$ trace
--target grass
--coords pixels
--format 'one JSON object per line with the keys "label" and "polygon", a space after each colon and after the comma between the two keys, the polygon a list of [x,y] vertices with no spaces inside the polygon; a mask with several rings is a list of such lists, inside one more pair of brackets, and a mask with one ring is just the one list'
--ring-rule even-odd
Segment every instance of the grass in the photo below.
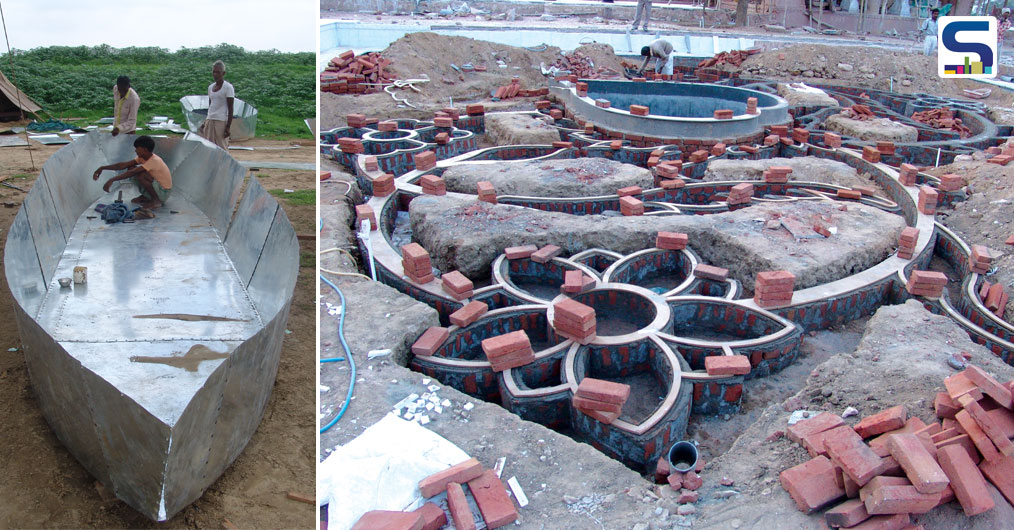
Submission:
{"label": "grass", "polygon": [[15,50],[13,76],[7,54],[0,55],[0,70],[47,112],[58,118],[83,118],[84,123],[113,115],[112,88],[118,75],[128,75],[141,100],[138,122],[145,123],[153,116],[166,116],[186,125],[179,99],[185,95],[205,94],[211,81],[211,63],[221,58],[227,65],[226,79],[235,86],[236,96],[258,109],[257,137],[280,138],[313,138],[303,119],[315,116],[315,53],[248,52],[238,46],[220,45],[170,52],[162,48],[62,47],[37,48],[29,51]]}
{"label": "grass", "polygon": [[285,199],[289,205],[298,206],[316,205],[316,194],[315,190],[311,189],[295,190],[294,192],[288,193],[281,189],[272,189],[268,191],[273,196]]}

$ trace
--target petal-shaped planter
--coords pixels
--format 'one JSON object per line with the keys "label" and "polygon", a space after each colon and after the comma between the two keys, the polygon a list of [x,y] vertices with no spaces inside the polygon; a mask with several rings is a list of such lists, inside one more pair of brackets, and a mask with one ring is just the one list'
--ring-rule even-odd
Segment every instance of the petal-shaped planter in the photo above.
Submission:
{"label": "petal-shaped planter", "polygon": [[570,260],[555,258],[546,263],[540,263],[527,258],[509,260],[502,254],[493,264],[493,276],[494,282],[503,286],[505,290],[517,297],[528,300],[532,303],[546,303],[557,297],[564,282],[564,275],[569,270],[581,270],[586,276],[597,277],[594,271],[577,264]]}
{"label": "petal-shaped planter", "polygon": [[699,260],[688,250],[669,250],[656,248],[635,252],[612,266],[604,273],[604,281],[636,285],[653,291],[663,296],[671,296],[691,289],[696,279],[691,275]]}
{"label": "petal-shaped planter", "polygon": [[[7,237],[4,262],[7,281],[16,302],[16,315],[32,384],[47,422],[70,452],[115,495],[152,520],[166,520],[200,496],[238,456],[261,421],[277,372],[282,339],[299,265],[298,241],[285,213],[253,177],[239,196],[247,171],[224,151],[203,141],[157,139],[155,149],[174,174],[172,194],[156,219],[106,225],[93,210],[97,203],[112,203],[119,184],[108,194],[101,189],[110,172],[96,182],[91,177],[95,168],[135,157],[131,135],[111,136],[92,132],[50,156],[19,211]],[[87,283],[61,287],[57,280],[73,276],[75,267],[87,267]]]}

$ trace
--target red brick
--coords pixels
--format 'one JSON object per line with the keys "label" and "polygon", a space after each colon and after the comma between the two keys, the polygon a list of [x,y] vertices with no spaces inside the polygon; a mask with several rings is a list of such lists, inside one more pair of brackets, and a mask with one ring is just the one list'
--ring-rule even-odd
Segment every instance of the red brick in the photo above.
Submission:
{"label": "red brick", "polygon": [[873,488],[864,501],[866,506],[867,512],[871,515],[905,514],[914,513],[918,514],[925,513],[936,507],[940,497],[939,492],[934,494],[928,493],[920,493],[913,485],[884,485]]}
{"label": "red brick", "polygon": [[982,390],[983,393],[989,396],[1001,406],[1009,410],[1012,409],[1012,396],[1011,392],[994,378],[975,365],[969,364],[964,372],[970,381]]}
{"label": "red brick", "polygon": [[513,502],[508,495],[504,485],[492,470],[487,470],[478,477],[468,482],[469,489],[488,528],[492,529],[502,527],[517,520],[518,514]]}
{"label": "red brick", "polygon": [[979,469],[982,473],[1003,495],[1009,503],[1014,504],[1014,458],[1008,457],[1002,457],[991,461],[985,460],[979,464]]}
{"label": "red brick", "polygon": [[987,162],[996,164],[1001,165],[1005,165],[1014,160],[1014,156],[1008,155],[998,155],[988,159]]}
{"label": "red brick", "polygon": [[442,345],[449,335],[449,331],[445,328],[441,327],[430,327],[418,338],[411,348],[413,354],[423,356],[432,356],[438,348]]}
{"label": "red brick", "polygon": [[689,161],[693,163],[697,163],[706,161],[709,156],[709,152],[706,150],[697,150],[690,153]]}
{"label": "red brick", "polygon": [[438,117],[433,120],[434,127],[442,128],[449,128],[453,127],[454,123],[453,119],[449,117]]}
{"label": "red brick", "polygon": [[726,149],[726,143],[716,143],[711,149],[711,155],[716,156],[720,156],[725,153]]}
{"label": "red brick", "polygon": [[1002,300],[1005,293],[1002,284],[998,283],[991,286],[987,293],[987,297],[983,300],[983,304],[990,310],[995,311],[1007,304],[1002,304]]}
{"label": "red brick", "polygon": [[688,235],[683,233],[669,232],[658,232],[655,245],[658,249],[679,250],[685,249],[688,243]]}
{"label": "red brick", "polygon": [[470,116],[483,115],[484,113],[484,105],[480,104],[470,104],[466,106],[466,114]]}
{"label": "red brick", "polygon": [[909,514],[895,514],[893,515],[888,515],[872,516],[865,521],[855,526],[850,528],[850,530],[904,530],[910,523],[911,519]]}
{"label": "red brick", "polygon": [[579,409],[580,412],[602,423],[607,425],[611,424],[619,417],[620,413],[608,413],[599,411],[589,410],[583,410]]}
{"label": "red brick", "polygon": [[944,379],[944,384],[948,394],[955,406],[958,406],[956,400],[963,395],[967,394],[973,399],[977,401],[983,398],[982,390],[969,378],[965,371],[952,375]]}
{"label": "red brick", "polygon": [[905,424],[907,416],[907,412],[904,406],[899,405],[862,419],[852,428],[863,438],[869,438],[890,431],[902,428]]}
{"label": "red brick", "polygon": [[837,192],[837,197],[839,198],[856,200],[860,200],[862,195],[859,191],[848,189],[838,189]]}
{"label": "red brick", "polygon": [[972,401],[970,397],[964,396],[958,399],[962,402],[964,409],[972,418],[993,443],[996,447],[998,451],[1006,456],[1014,457],[1014,446],[1001,428],[994,423],[977,402]]}
{"label": "red brick", "polygon": [[947,277],[943,272],[929,271],[913,270],[909,278],[909,282],[920,285],[937,286],[945,286],[948,282]]}
{"label": "red brick", "polygon": [[424,522],[422,516],[416,512],[387,511],[381,510],[374,510],[366,513],[352,526],[352,530],[422,530]]}
{"label": "red brick", "polygon": [[437,530],[446,525],[447,521],[446,513],[437,505],[431,502],[427,502],[413,512],[419,514],[423,520],[423,525],[421,530]]}
{"label": "red brick", "polygon": [[811,457],[816,457],[821,455],[828,456],[825,443],[828,439],[838,437],[846,436],[851,430],[848,426],[842,425],[828,430],[808,435],[802,438],[801,445],[807,450]]}
{"label": "red brick", "polygon": [[921,186],[919,192],[918,201],[920,206],[919,210],[925,214],[930,214],[934,212],[938,201],[939,195],[937,191],[927,186]]}
{"label": "red brick", "polygon": [[555,120],[559,120],[563,118],[564,114],[562,110],[558,109],[551,109],[549,115]]}
{"label": "red brick", "polygon": [[876,149],[882,154],[887,155],[891,155],[895,154],[895,146],[893,142],[887,141],[876,141]]}
{"label": "red brick", "polygon": [[628,186],[617,190],[617,195],[620,197],[628,196],[639,195],[643,192],[642,188],[638,186]]}
{"label": "red brick", "polygon": [[914,247],[917,242],[919,233],[919,229],[914,227],[907,227],[903,229],[899,237],[899,242],[910,248],[914,248]]}
{"label": "red brick", "polygon": [[859,495],[859,499],[864,502],[872,493],[875,489],[886,486],[904,485],[911,486],[911,482],[906,477],[886,476],[879,476],[874,478],[866,485],[860,489]]}
{"label": "red brick", "polygon": [[767,135],[763,140],[763,145],[767,147],[767,146],[771,146],[778,143],[780,138],[776,135]]}
{"label": "red brick", "polygon": [[413,157],[414,162],[417,170],[423,171],[431,169],[436,166],[436,154],[432,151],[425,151],[420,153],[416,153]]}
{"label": "red brick", "polygon": [[[671,489],[676,490],[682,489],[683,485],[682,481],[683,477],[683,473],[676,472],[674,473],[670,472],[667,476],[665,480],[669,485]],[[667,462],[666,464],[666,470],[670,469]]]}
{"label": "red brick", "polygon": [[747,375],[751,370],[750,362],[748,357],[744,355],[734,355],[730,356],[720,355],[705,357],[705,366],[706,370],[709,375]]}
{"label": "red brick", "polygon": [[864,503],[857,499],[851,499],[825,512],[825,520],[829,526],[836,527],[852,527],[864,521],[870,517],[866,510]]}
{"label": "red brick", "polygon": [[935,443],[963,434],[953,428],[948,429],[942,430],[937,433],[931,435],[931,441]]}
{"label": "red brick", "polygon": [[520,330],[484,339],[481,343],[482,348],[488,358],[492,357],[496,357],[530,349],[531,345],[529,338],[524,330]]}
{"label": "red brick", "polygon": [[[657,461],[654,475],[656,484],[666,483],[668,478],[670,475],[670,467],[666,456],[662,456]],[[675,488],[679,490],[679,487]]]}
{"label": "red brick", "polygon": [[368,204],[362,204],[355,207],[357,218],[356,224],[360,226],[363,220],[369,220],[371,229],[370,231],[378,229],[376,218],[374,211]]}
{"label": "red brick", "polygon": [[545,246],[533,253],[530,257],[531,260],[538,263],[548,263],[562,252],[562,249],[558,246],[549,244]]}
{"label": "red brick", "polygon": [[564,141],[555,141],[551,144],[553,148],[561,149],[565,149],[572,148],[573,146],[572,142]]}
{"label": "red brick", "polygon": [[644,209],[643,202],[633,197],[627,196],[619,199],[620,210],[623,215],[643,215]]}
{"label": "red brick", "polygon": [[579,384],[575,395],[586,398],[609,403],[624,404],[629,397],[630,393],[630,387],[629,385],[603,380],[585,377]]}
{"label": "red brick", "polygon": [[446,145],[450,140],[450,136],[446,132],[442,132],[437,134],[434,138],[435,143],[439,145]]}
{"label": "red brick", "polygon": [[966,515],[970,517],[989,510],[995,506],[983,476],[965,450],[955,444],[940,449],[939,456],[939,464],[949,479],[954,492]]}
{"label": "red brick", "polygon": [[875,147],[871,146],[864,146],[862,153],[862,158],[868,162],[877,163],[881,162],[881,153]]}
{"label": "red brick", "polygon": [[502,372],[531,363],[535,359],[533,349],[529,348],[519,351],[492,358],[488,358],[493,372]]}
{"label": "red brick", "polygon": [[788,492],[802,512],[809,514],[822,509],[842,499],[845,495],[845,489],[836,482],[834,467],[826,457],[820,456],[781,472],[778,477],[784,489]]}
{"label": "red brick", "polygon": [[836,468],[840,484],[842,484],[846,492],[847,498],[857,498],[861,487],[851,479],[844,471],[839,468]]}
{"label": "red brick", "polygon": [[959,423],[983,457],[987,460],[996,460],[1002,456],[987,434],[985,432],[966,410],[962,410],[955,415],[955,418]]}
{"label": "red brick", "polygon": [[693,273],[695,277],[717,281],[726,281],[728,277],[728,269],[727,269],[705,264],[698,264],[694,269]]}
{"label": "red brick", "polygon": [[377,126],[377,130],[383,132],[390,132],[395,131],[399,128],[397,122],[392,120],[382,121],[378,122]]}
{"label": "red brick", "polygon": [[677,189],[685,187],[685,182],[680,178],[664,180],[661,183],[662,189]]}
{"label": "red brick", "polygon": [[895,434],[888,438],[887,443],[891,454],[905,471],[908,478],[919,492],[928,494],[939,493],[945,489],[949,482],[943,471],[915,434]]}
{"label": "red brick", "polygon": [[571,299],[567,298],[554,304],[554,320],[559,319],[581,325],[590,323],[595,321],[595,310],[591,307]]}
{"label": "red brick", "polygon": [[734,115],[733,111],[729,109],[720,109],[714,111],[713,116],[714,119],[725,120],[732,119]]}
{"label": "red brick", "polygon": [[823,412],[813,417],[806,419],[788,427],[787,431],[787,435],[790,440],[796,443],[801,443],[802,438],[809,435],[834,428],[844,424],[841,418],[834,414]]}
{"label": "red brick", "polygon": [[699,499],[699,494],[695,491],[682,491],[677,498],[677,502],[681,504],[692,503],[696,503]]}
{"label": "red brick", "polygon": [[451,514],[454,526],[458,530],[475,530],[476,526],[473,515],[467,501],[461,484],[453,482],[447,485],[447,495],[448,507]]}
{"label": "red brick", "polygon": [[534,245],[525,245],[521,246],[509,247],[504,250],[507,258],[512,260],[515,259],[529,258],[532,254],[538,250],[538,247]]}
{"label": "red brick", "polygon": [[825,132],[824,135],[824,143],[826,147],[831,148],[837,148],[841,147],[841,136],[835,133]]}
{"label": "red brick", "polygon": [[688,489],[686,490],[694,491],[698,489],[703,485],[703,481],[699,475],[694,471],[690,471],[681,474],[683,475],[682,480],[683,488]]}
{"label": "red brick", "polygon": [[852,481],[861,487],[867,483],[874,477],[882,473],[884,469],[884,463],[881,458],[868,447],[859,436],[853,432],[846,431],[841,436],[825,437],[824,446],[829,457],[835,465],[842,469]]}
{"label": "red brick", "polygon": [[488,306],[485,302],[477,301],[472,301],[449,315],[449,319],[452,324],[461,327],[465,327],[476,321],[488,311]]}
{"label": "red brick", "polygon": [[645,116],[649,114],[649,107],[640,105],[631,105],[629,109],[631,114],[642,116]]}
{"label": "red brick", "polygon": [[362,114],[348,114],[346,117],[347,125],[350,127],[358,128],[362,126],[366,119],[366,116]]}
{"label": "red brick", "polygon": [[623,404],[613,403],[586,398],[575,395],[572,398],[572,403],[574,407],[582,410],[618,413],[622,411]]}
{"label": "red brick", "polygon": [[608,100],[599,98],[601,99],[595,99],[596,106],[602,108],[610,108],[612,103]]}
{"label": "red brick", "polygon": [[454,482],[463,483],[478,477],[482,472],[482,465],[474,457],[470,459],[433,474],[420,481],[418,485],[421,495],[425,498],[433,497],[447,488],[448,484]]}
{"label": "red brick", "polygon": [[442,285],[445,291],[453,293],[462,293],[468,291],[472,291],[474,287],[473,282],[458,271],[455,270],[442,275]]}
{"label": "red brick", "polygon": [[986,414],[995,425],[1002,430],[1008,438],[1014,437],[1014,414],[1007,410],[999,408],[986,411]]}

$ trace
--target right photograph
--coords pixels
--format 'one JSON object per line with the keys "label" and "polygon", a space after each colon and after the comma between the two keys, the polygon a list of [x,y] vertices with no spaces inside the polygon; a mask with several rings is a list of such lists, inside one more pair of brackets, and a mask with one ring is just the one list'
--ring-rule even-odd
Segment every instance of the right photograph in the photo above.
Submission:
{"label": "right photograph", "polygon": [[1014,522],[1014,338],[1014,231],[1009,207],[1014,198],[1014,64],[1004,45],[1011,9],[1001,2],[724,0],[652,2],[616,0],[363,3],[350,0],[321,0],[318,53],[320,170],[319,437],[317,492],[321,528],[540,529],[1005,528]]}

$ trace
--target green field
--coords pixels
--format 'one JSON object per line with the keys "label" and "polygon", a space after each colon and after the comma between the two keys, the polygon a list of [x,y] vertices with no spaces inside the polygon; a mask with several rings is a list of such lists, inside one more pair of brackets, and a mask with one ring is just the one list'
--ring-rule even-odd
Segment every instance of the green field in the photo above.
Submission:
{"label": "green field", "polygon": [[59,118],[85,118],[86,122],[113,115],[112,88],[118,75],[128,75],[141,100],[138,121],[139,125],[154,116],[168,116],[186,127],[179,99],[185,95],[206,94],[208,85],[212,82],[211,64],[221,58],[227,65],[226,79],[234,85],[237,96],[258,109],[257,136],[272,138],[313,138],[303,119],[315,117],[315,56],[314,52],[284,53],[273,51],[249,52],[240,47],[222,44],[217,46],[185,49],[174,52],[154,47],[117,49],[107,46],[85,47],[51,47],[14,51],[14,76],[7,53],[0,56],[0,70],[48,113]]}

